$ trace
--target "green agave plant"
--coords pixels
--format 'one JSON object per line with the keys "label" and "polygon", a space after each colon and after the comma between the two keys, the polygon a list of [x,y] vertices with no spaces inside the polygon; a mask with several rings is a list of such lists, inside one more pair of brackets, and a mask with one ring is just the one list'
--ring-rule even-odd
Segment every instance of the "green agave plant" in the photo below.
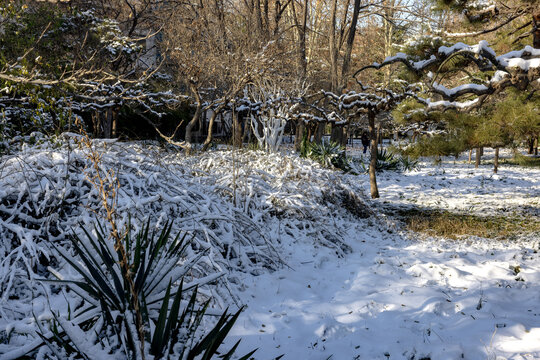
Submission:
{"label": "green agave plant", "polygon": [[332,143],[323,143],[317,144],[311,144],[308,154],[308,157],[318,162],[322,165],[326,167],[334,167],[346,172],[350,170],[350,165],[345,153],[345,151],[339,144],[331,142]]}
{"label": "green agave plant", "polygon": [[413,159],[408,156],[400,156],[399,161],[400,159],[400,165],[402,170],[405,171],[411,171],[418,170],[419,168],[419,161],[415,159]]}
{"label": "green agave plant", "polygon": [[377,158],[376,171],[395,171],[400,170],[400,160],[397,156],[390,152],[385,149],[378,149],[377,154]]}
{"label": "green agave plant", "polygon": [[[98,224],[95,237],[83,228],[86,235],[84,239],[73,234],[72,245],[81,262],[76,261],[62,248],[53,244],[58,253],[83,278],[76,280],[45,280],[65,285],[84,300],[84,305],[74,311],[71,320],[56,315],[49,329],[40,328],[41,346],[47,345],[56,358],[69,358],[88,359],[95,358],[95,354],[90,354],[90,349],[102,348],[111,358],[144,359],[149,354],[152,359],[210,359],[218,354],[218,349],[236,321],[242,309],[231,315],[226,309],[214,326],[203,336],[199,328],[209,304],[210,299],[201,306],[197,305],[197,286],[183,286],[183,277],[205,253],[199,254],[181,263],[189,243],[186,239],[186,234],[171,239],[172,224],[166,224],[159,234],[151,233],[149,221],[133,239],[129,232],[122,238],[123,252],[108,240],[102,227]],[[221,359],[230,359],[237,348],[239,340],[226,354],[219,354]],[[256,350],[240,358],[247,360]],[[190,290],[191,294],[188,301],[183,295]],[[129,266],[123,266],[121,261],[127,261]],[[88,339],[94,339],[90,345]]]}

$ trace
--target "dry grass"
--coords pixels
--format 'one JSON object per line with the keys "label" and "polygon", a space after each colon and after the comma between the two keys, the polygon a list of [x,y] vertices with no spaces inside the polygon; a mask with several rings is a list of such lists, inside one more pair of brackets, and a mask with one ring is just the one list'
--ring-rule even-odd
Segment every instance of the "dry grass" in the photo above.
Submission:
{"label": "dry grass", "polygon": [[475,236],[494,239],[504,238],[505,239],[512,238],[518,235],[534,233],[540,233],[540,220],[531,215],[528,217],[511,215],[505,216],[480,216],[476,215],[452,213],[447,211],[435,210],[410,209],[406,210],[399,210],[395,213],[405,224],[408,230],[433,236],[439,236],[447,238],[455,239],[467,236]]}

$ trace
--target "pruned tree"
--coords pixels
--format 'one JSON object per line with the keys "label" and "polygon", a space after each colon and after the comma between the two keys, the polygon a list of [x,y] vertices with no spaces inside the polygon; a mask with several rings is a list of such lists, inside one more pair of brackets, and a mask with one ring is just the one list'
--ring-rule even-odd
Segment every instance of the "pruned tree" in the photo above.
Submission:
{"label": "pruned tree", "polygon": [[470,31],[461,31],[457,32],[449,31],[445,31],[445,36],[451,38],[460,38],[482,36],[498,31],[505,28],[510,28],[510,34],[514,35],[513,43],[516,43],[523,39],[531,38],[530,44],[536,48],[540,48],[540,2],[537,0],[491,0],[485,1],[463,0],[458,1],[448,0],[431,0],[436,6],[436,10],[447,11],[458,15],[461,25],[470,25]]}
{"label": "pruned tree", "polygon": [[371,198],[379,198],[379,193],[376,178],[377,150],[378,128],[376,122],[376,116],[381,113],[390,111],[401,102],[410,97],[416,97],[415,89],[411,87],[402,88],[398,91],[394,91],[384,88],[372,88],[361,85],[363,91],[359,92],[351,91],[345,94],[339,95],[329,92],[323,92],[326,98],[330,99],[330,104],[339,112],[347,112],[346,118],[347,122],[363,113],[367,115],[368,119],[370,140],[370,154],[371,156],[369,170],[370,186]]}
{"label": "pruned tree", "polygon": [[[522,93],[529,91],[532,96],[540,84],[540,50],[527,46],[521,50],[513,51],[498,56],[485,40],[476,45],[456,44],[450,47],[442,46],[429,59],[419,60],[414,57],[401,53],[386,59],[380,64],[375,63],[358,71],[362,71],[371,68],[380,69],[391,64],[398,63],[404,64],[408,69],[426,81],[425,87],[425,94],[432,94],[434,99],[417,96],[416,100],[424,106],[423,111],[428,112],[453,110],[461,113],[475,111],[490,105],[490,99],[499,94],[504,94],[507,89],[513,88]],[[489,143],[485,141],[477,141],[477,165],[479,162],[479,156],[482,144]],[[464,78],[470,82],[463,83]],[[450,83],[447,87],[443,82]]]}

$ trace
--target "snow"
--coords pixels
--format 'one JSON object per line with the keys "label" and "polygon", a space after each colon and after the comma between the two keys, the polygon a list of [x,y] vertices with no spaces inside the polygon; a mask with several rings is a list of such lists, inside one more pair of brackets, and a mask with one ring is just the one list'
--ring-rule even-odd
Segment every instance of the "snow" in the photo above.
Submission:
{"label": "snow", "polygon": [[[368,201],[369,185],[367,175],[349,175],[323,168],[296,155],[247,151],[214,151],[189,157],[152,143],[94,142],[96,149],[103,155],[103,166],[115,168],[122,184],[117,204],[123,223],[129,211],[135,224],[152,213],[161,222],[174,217],[176,228],[191,232],[203,248],[212,250],[194,268],[193,283],[221,277],[215,289],[202,286],[203,295],[216,296],[214,313],[228,305],[247,304],[226,344],[231,345],[241,337],[239,355],[258,347],[255,358],[266,359],[285,354],[284,359],[503,359],[525,360],[540,358],[540,288],[539,233],[508,239],[491,240],[471,237],[455,240],[428,237],[406,232],[392,215],[392,210],[414,206],[480,214],[517,214],[537,217],[540,213],[540,169],[501,165],[497,176],[488,165],[476,170],[461,160],[446,159],[440,167],[425,159],[419,170],[403,173],[385,172],[378,175],[381,199]],[[57,314],[67,314],[67,300],[74,309],[78,307],[71,293],[51,294],[31,279],[24,279],[25,272],[33,269],[19,262],[46,248],[41,240],[48,228],[35,229],[32,210],[48,214],[58,198],[73,204],[62,208],[65,214],[52,214],[45,225],[60,227],[57,240],[80,220],[91,224],[96,193],[85,182],[85,150],[72,146],[30,146],[22,153],[2,158],[0,184],[1,212],[11,211],[12,217],[1,216],[4,235],[14,231],[26,238],[19,251],[15,248],[1,261],[0,274],[3,279],[13,279],[10,286],[2,285],[3,299],[0,303],[0,336],[11,330],[10,342],[0,344],[0,358],[28,343],[37,319],[50,317],[49,301]],[[73,278],[72,269],[57,263],[53,270],[63,277]],[[29,224],[19,221],[14,214],[25,215]],[[258,259],[254,263],[244,257],[250,253]],[[92,343],[82,341],[81,346],[91,348]],[[66,323],[72,333],[79,329]],[[71,142],[78,137],[65,135]],[[2,244],[4,250],[15,244]],[[232,250],[231,258],[222,255]]]}
{"label": "snow", "polygon": [[472,92],[476,91],[477,92],[486,91],[489,89],[485,85],[475,84],[466,84],[455,87],[451,89],[446,88],[443,84],[433,83],[433,88],[438,91],[444,93],[445,98],[450,98],[462,92]]}
{"label": "snow", "polygon": [[[390,221],[383,230],[375,224],[334,219],[327,224],[346,230],[353,252],[340,259],[324,248],[314,249],[300,238],[290,245],[286,262],[292,267],[255,278],[245,276],[241,279],[247,288],[242,296],[248,306],[236,325],[230,343],[242,337],[241,348],[245,350],[258,347],[266,359],[285,353],[285,359],[501,359],[536,359],[540,357],[540,294],[539,290],[540,270],[538,250],[540,234],[518,240],[492,240],[469,238],[456,241],[423,237],[397,232]],[[476,170],[462,160],[454,166],[449,158],[440,168],[424,161],[421,170],[402,174],[387,172],[378,177],[382,198],[373,202],[374,207],[405,207],[413,205],[455,211],[467,211],[477,214],[522,212],[531,216],[538,216],[540,203],[540,169],[502,167],[499,175],[493,175],[490,166]],[[512,269],[518,265],[522,268],[520,282]],[[367,179],[363,180],[365,191],[369,191]]]}

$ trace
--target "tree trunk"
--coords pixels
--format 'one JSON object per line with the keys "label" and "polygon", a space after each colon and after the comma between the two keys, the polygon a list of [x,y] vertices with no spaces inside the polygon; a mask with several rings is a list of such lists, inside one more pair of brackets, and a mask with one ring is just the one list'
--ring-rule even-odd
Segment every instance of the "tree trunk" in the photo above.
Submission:
{"label": "tree trunk", "polygon": [[475,153],[475,168],[478,168],[480,164],[481,158],[481,148],[479,147],[477,147]]}
{"label": "tree trunk", "polygon": [[494,166],[493,172],[496,174],[498,172],[499,158],[499,147],[496,147],[495,149]]}
{"label": "tree trunk", "polygon": [[302,18],[302,22],[300,23],[297,17],[296,9],[294,0],[291,4],[293,15],[293,20],[298,33],[297,56],[297,62],[299,78],[301,83],[306,80],[307,70],[306,45],[307,20],[309,4],[308,0],[305,0],[303,9]]}
{"label": "tree trunk", "polygon": [[534,137],[529,137],[531,138],[527,139],[528,149],[528,154],[531,155],[534,153],[534,147],[536,140]]}
{"label": "tree trunk", "polygon": [[355,37],[359,13],[360,10],[361,0],[354,0],[354,5],[352,17],[348,35],[346,43],[345,52],[343,61],[341,74],[342,84],[340,84],[339,93],[345,87],[347,86],[348,73],[350,64],[351,55]]}
{"label": "tree trunk", "polygon": [[350,122],[348,122],[346,128],[346,132],[345,130],[341,145],[346,148],[347,145],[350,140],[350,142],[352,148],[353,142],[353,137],[352,133],[351,126]]}
{"label": "tree trunk", "polygon": [[317,144],[320,144],[324,135],[325,131],[326,123],[321,121],[317,123],[317,127],[316,128],[313,142]]}
{"label": "tree trunk", "polygon": [[186,126],[185,133],[186,153],[191,154],[192,152],[192,132],[195,125],[198,121],[201,113],[201,100],[200,95],[196,86],[196,82],[190,81],[190,88],[194,95],[197,103],[195,112],[192,118]]}
{"label": "tree trunk", "polygon": [[370,150],[371,156],[369,170],[371,197],[374,199],[379,198],[378,185],[377,187],[376,176],[377,152],[377,134],[375,124],[375,115],[371,110],[368,115],[369,119],[369,123],[370,143],[371,147]]}
{"label": "tree trunk", "polygon": [[[382,19],[384,27],[384,56],[388,57],[392,55],[392,47],[394,42],[394,38],[395,26],[394,20],[396,8],[395,0],[383,0],[384,9],[383,10],[384,16]],[[389,66],[384,69],[384,82],[387,86],[390,81],[391,70]]]}
{"label": "tree trunk", "polygon": [[537,49],[540,49],[540,12],[535,13],[537,14],[533,14],[533,47]]}
{"label": "tree trunk", "polygon": [[106,109],[102,115],[104,120],[102,124],[103,124],[103,137],[106,138],[111,138],[112,136],[112,109],[110,108],[106,108]]}
{"label": "tree trunk", "polygon": [[93,134],[94,137],[100,137],[101,132],[100,127],[101,129],[100,120],[100,115],[98,111],[96,110],[92,112],[91,116],[92,120]]}
{"label": "tree trunk", "polygon": [[215,121],[218,115],[222,110],[227,102],[226,100],[222,105],[218,106],[212,114],[209,121],[207,132],[207,136],[205,142],[204,142],[202,150],[205,151],[209,148],[213,139],[213,129]]}
{"label": "tree trunk", "polygon": [[472,160],[472,153],[473,149],[472,148],[469,150],[468,163],[469,164],[471,164]]}
{"label": "tree trunk", "polygon": [[238,112],[237,112],[233,110],[232,114],[233,124],[233,147],[242,148],[242,133],[241,124],[239,120]]}
{"label": "tree trunk", "polygon": [[381,151],[383,150],[383,144],[382,131],[380,123],[376,125],[376,141],[378,145],[379,146]]}
{"label": "tree trunk", "polygon": [[300,153],[302,145],[303,139],[306,129],[305,130],[305,125],[303,120],[298,120],[296,127],[295,137],[295,141],[294,145],[296,152]]}
{"label": "tree trunk", "polygon": [[338,65],[338,51],[336,41],[337,21],[337,4],[338,0],[334,0],[332,3],[331,16],[331,20],[329,41],[330,73],[331,87],[331,91],[335,91],[338,87],[339,82]]}
{"label": "tree trunk", "polygon": [[118,113],[120,112],[113,108],[111,109],[112,123],[112,136],[113,138],[117,138],[118,134]]}
{"label": "tree trunk", "polygon": [[332,123],[331,126],[331,133],[330,142],[334,143],[339,144],[341,145],[343,141],[343,137],[344,133],[343,130],[343,126]]}

